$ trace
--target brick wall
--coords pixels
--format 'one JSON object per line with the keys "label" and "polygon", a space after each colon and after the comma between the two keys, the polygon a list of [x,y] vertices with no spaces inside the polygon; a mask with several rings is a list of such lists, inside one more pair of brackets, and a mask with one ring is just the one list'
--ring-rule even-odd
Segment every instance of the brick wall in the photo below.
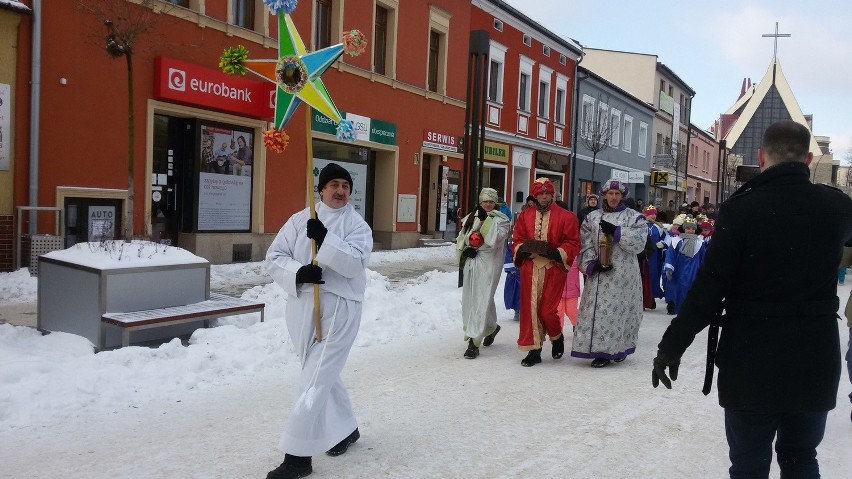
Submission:
{"label": "brick wall", "polygon": [[0,272],[11,272],[13,267],[13,215],[0,215]]}

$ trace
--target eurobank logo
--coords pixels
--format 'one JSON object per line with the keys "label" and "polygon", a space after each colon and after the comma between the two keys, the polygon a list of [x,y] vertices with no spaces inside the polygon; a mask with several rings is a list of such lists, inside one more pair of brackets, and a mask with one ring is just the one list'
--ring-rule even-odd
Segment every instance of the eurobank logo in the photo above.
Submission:
{"label": "eurobank logo", "polygon": [[166,57],[157,57],[155,61],[155,75],[154,96],[158,99],[169,100],[196,106],[206,107],[265,119],[274,117],[275,83],[227,75],[220,71]]}
{"label": "eurobank logo", "polygon": [[185,91],[186,87],[186,74],[184,71],[173,68],[169,68],[168,75],[168,87],[173,90],[180,91]]}

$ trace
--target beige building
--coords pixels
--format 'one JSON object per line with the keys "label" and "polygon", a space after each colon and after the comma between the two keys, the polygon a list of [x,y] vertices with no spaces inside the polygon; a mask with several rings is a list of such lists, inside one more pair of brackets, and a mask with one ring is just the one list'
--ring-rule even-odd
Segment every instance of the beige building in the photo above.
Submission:
{"label": "beige building", "polygon": [[651,183],[649,201],[668,210],[670,205],[675,207],[686,198],[686,171],[690,137],[689,132],[692,99],[696,92],[673,71],[659,60],[657,55],[589,48],[584,48],[585,54],[582,65],[655,108],[651,140],[653,149]]}

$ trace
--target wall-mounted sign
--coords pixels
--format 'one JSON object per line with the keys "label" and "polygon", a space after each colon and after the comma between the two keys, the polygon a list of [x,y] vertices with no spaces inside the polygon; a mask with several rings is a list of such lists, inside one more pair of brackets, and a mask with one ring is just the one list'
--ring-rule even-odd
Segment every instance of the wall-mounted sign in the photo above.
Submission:
{"label": "wall-mounted sign", "polygon": [[628,172],[628,183],[644,183],[645,179],[645,176],[643,172],[639,172],[631,171],[632,172]]}
{"label": "wall-mounted sign", "polygon": [[483,159],[487,161],[502,163],[508,163],[510,152],[510,146],[507,144],[490,141],[484,141],[484,151],[482,155]]}
{"label": "wall-mounted sign", "polygon": [[564,155],[537,150],[536,155],[536,168],[543,169],[563,173],[567,172],[567,169],[570,162],[570,157]]}
{"label": "wall-mounted sign", "polygon": [[[353,122],[353,126],[356,134],[356,140],[391,145],[396,145],[397,129],[395,124],[388,122],[351,113],[341,112],[341,117]],[[318,132],[336,135],[337,131],[336,129],[337,125],[330,119],[321,113],[314,111],[312,117],[312,130]]]}
{"label": "wall-mounted sign", "polygon": [[622,170],[618,170],[613,168],[611,171],[611,178],[625,183],[629,183],[629,172]]}
{"label": "wall-mounted sign", "polygon": [[154,98],[161,99],[220,110],[258,118],[272,118],[274,114],[274,94],[276,85],[267,81],[254,80],[244,77],[227,75],[221,71],[161,56],[155,58]]}
{"label": "wall-mounted sign", "polygon": [[429,148],[456,153],[459,148],[459,138],[456,136],[427,129],[425,129],[422,146],[426,148]]}
{"label": "wall-mounted sign", "polygon": [[88,209],[88,242],[97,242],[115,239],[115,224],[116,218],[115,207],[109,206],[90,206]]}

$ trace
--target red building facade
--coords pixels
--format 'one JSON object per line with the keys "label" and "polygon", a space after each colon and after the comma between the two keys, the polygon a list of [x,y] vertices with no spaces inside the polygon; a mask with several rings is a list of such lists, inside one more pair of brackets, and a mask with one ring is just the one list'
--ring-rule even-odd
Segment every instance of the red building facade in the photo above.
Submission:
{"label": "red building facade", "polygon": [[[269,243],[288,216],[305,207],[308,122],[316,169],[333,160],[350,170],[354,179],[353,203],[372,226],[377,247],[392,249],[417,245],[422,234],[439,235],[452,226],[453,183],[458,185],[462,162],[458,139],[463,136],[470,4],[448,0],[369,0],[368,4],[330,0],[301,1],[292,17],[309,51],[340,42],[344,30],[359,29],[368,37],[368,50],[358,57],[343,56],[321,77],[339,110],[357,126],[356,142],[340,142],[327,118],[316,112],[309,118],[302,105],[285,128],[291,143],[282,155],[264,149],[262,135],[272,121],[272,85],[257,77],[227,77],[217,67],[223,49],[244,44],[253,60],[277,58],[277,22],[260,1],[212,0],[130,0],[118,3],[136,13],[153,13],[151,30],[140,35],[132,56],[134,136],[129,144],[126,58],[111,58],[103,51],[109,31],[102,18],[75,7],[75,2],[41,2],[41,10],[21,17],[17,35],[18,45],[14,91],[13,204],[31,205],[33,158],[37,156],[37,205],[61,207],[65,217],[61,230],[67,245],[112,236],[121,237],[129,217],[124,213],[128,194],[128,151],[134,152],[132,234],[184,247],[216,263],[262,259]],[[40,77],[32,79],[33,53],[40,46]],[[32,136],[38,135],[38,152],[29,147]],[[40,21],[42,36],[35,39],[33,26]],[[29,108],[36,93],[38,112]],[[34,81],[40,85],[39,92],[28,86]]]}
{"label": "red building facade", "polygon": [[543,176],[549,177],[563,197],[567,198],[570,160],[572,155],[571,144],[572,118],[577,63],[582,55],[582,47],[573,41],[562,38],[546,29],[506,3],[499,0],[472,0],[471,29],[488,32],[490,44],[486,115],[485,186],[491,186],[504,195],[514,214],[520,211],[534,179]]}

